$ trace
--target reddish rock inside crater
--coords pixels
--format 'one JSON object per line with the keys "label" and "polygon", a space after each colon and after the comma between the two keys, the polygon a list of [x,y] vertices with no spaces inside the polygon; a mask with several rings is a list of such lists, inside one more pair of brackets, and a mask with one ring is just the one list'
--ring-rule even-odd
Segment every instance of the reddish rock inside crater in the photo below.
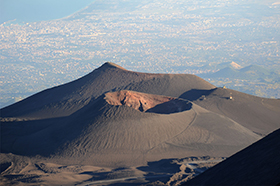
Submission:
{"label": "reddish rock inside crater", "polygon": [[192,104],[188,101],[170,97],[143,93],[125,90],[121,90],[123,91],[112,92],[106,93],[104,98],[109,104],[114,105],[125,105],[133,108],[142,112],[151,112],[163,114],[167,114],[184,111],[190,109]]}

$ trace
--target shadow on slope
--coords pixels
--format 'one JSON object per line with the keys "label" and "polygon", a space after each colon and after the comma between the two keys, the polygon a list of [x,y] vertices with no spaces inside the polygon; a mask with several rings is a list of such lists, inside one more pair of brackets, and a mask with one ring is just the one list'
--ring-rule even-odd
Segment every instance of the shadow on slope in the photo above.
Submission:
{"label": "shadow on slope", "polygon": [[0,174],[8,169],[12,164],[12,162],[3,162],[5,163],[1,163],[0,166]]}
{"label": "shadow on slope", "polygon": [[146,180],[148,180],[150,183],[153,182],[159,181],[165,183],[169,181],[172,176],[176,173],[180,172],[180,165],[173,161],[176,159],[160,159],[162,160],[150,162],[149,161],[147,166],[138,167],[137,169],[141,170],[142,171],[147,173],[144,175]]}
{"label": "shadow on slope", "polygon": [[170,114],[180,112],[186,111],[191,109],[192,107],[192,103],[187,101],[178,99],[174,99],[167,102],[165,102],[161,104],[159,104],[154,107],[147,110],[146,112],[156,113],[159,114]]}
{"label": "shadow on slope", "polygon": [[[59,128],[63,128],[63,125],[60,125],[65,122],[65,118],[57,118],[53,119],[32,120],[26,121],[22,120],[14,121],[7,121],[1,122],[1,153],[12,153],[20,155],[29,156],[33,156],[37,155],[48,156],[59,146],[60,142],[60,137],[63,135],[53,135],[56,130],[60,131]],[[67,128],[63,129],[67,131]]]}
{"label": "shadow on slope", "polygon": [[206,95],[207,96],[209,95],[215,90],[216,90],[216,88],[214,89],[209,90],[199,89],[192,89],[186,92],[181,95],[180,94],[180,98],[182,98],[192,101],[199,99],[204,99]]}

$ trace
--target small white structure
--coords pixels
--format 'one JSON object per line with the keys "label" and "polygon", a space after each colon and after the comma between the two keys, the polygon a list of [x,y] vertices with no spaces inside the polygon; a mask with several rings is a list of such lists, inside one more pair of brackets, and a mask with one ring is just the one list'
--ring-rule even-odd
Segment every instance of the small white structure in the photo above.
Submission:
{"label": "small white structure", "polygon": [[229,99],[232,100],[233,100],[232,93],[230,93]]}

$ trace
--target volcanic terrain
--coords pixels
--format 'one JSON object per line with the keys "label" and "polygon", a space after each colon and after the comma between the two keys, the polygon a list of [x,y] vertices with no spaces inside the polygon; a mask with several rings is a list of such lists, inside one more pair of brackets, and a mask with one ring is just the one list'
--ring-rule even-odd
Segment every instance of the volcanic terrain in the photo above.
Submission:
{"label": "volcanic terrain", "polygon": [[186,183],[183,185],[201,185],[199,186],[208,185],[256,185],[275,186],[280,184],[280,132],[280,128],[264,138],[234,155],[221,163],[206,171],[200,175]]}
{"label": "volcanic terrain", "polygon": [[93,183],[108,184],[115,181],[142,184],[161,181],[167,184],[174,184],[190,178],[196,174],[194,170],[189,169],[183,162],[199,158],[208,163],[219,161],[223,157],[228,157],[260,139],[264,136],[280,127],[280,100],[261,98],[228,89],[218,88],[195,75],[183,74],[152,74],[129,71],[113,63],[106,63],[87,75],[75,81],[45,90],[17,103],[1,109],[1,178],[3,184],[25,184],[40,183],[48,185],[81,184]]}

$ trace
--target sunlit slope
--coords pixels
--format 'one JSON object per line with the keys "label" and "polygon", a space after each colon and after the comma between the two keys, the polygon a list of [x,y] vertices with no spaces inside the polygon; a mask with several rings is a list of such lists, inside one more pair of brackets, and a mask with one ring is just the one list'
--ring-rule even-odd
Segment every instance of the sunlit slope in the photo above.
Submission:
{"label": "sunlit slope", "polygon": [[87,75],[79,79],[66,84],[45,90],[34,95],[22,101],[1,109],[1,117],[9,117],[32,118],[38,119],[45,118],[52,118],[56,117],[67,116],[82,108],[84,106],[104,93],[110,91],[126,89],[134,90],[142,92],[177,97],[187,91],[193,89],[211,89],[216,87],[202,79],[194,75],[190,75],[186,74],[182,75],[156,74],[152,74],[129,71],[113,63],[106,63]]}
{"label": "sunlit slope", "polygon": [[204,80],[194,75],[180,74],[156,74],[142,73],[129,71],[113,63],[106,63],[91,73],[75,81],[43,91],[22,101],[1,110],[1,152],[32,157],[39,155],[48,158],[52,161],[62,161],[66,163],[78,163],[113,167],[145,164],[149,161],[155,161],[165,158],[180,158],[188,156],[202,156],[207,155],[215,157],[229,156],[261,138],[260,134],[266,134],[270,131],[279,128],[279,100],[266,99],[253,96],[228,89],[217,88]]}
{"label": "sunlit slope", "polygon": [[184,93],[179,97],[185,98],[191,100],[195,103],[206,109],[220,114],[230,118],[237,122],[243,126],[261,135],[265,135],[279,128],[280,126],[280,99],[270,99],[258,97],[236,91],[230,89],[222,88],[216,88],[212,90],[192,90]]}
{"label": "sunlit slope", "polygon": [[[185,104],[189,106],[182,110],[179,109],[175,112],[165,114],[161,114],[150,111],[144,112],[138,109],[128,105],[113,105],[108,103],[108,99],[113,99],[111,94],[109,98],[107,94],[101,96],[70,116],[62,118],[47,119],[27,121],[7,122],[2,124],[2,141],[1,152],[27,156],[34,156],[38,155],[50,158],[54,161],[76,164],[87,164],[112,167],[137,165],[144,164],[148,161],[152,161],[174,157],[181,158],[187,156],[202,156],[206,154],[213,156],[228,156],[258,140],[261,137],[230,119],[215,113],[206,110],[186,100],[181,100],[179,107]],[[134,92],[129,93],[134,94],[135,102],[146,97],[145,101],[150,103],[155,100],[161,100],[163,96],[150,95]],[[159,103],[154,106],[161,107],[166,107],[166,104]]]}

